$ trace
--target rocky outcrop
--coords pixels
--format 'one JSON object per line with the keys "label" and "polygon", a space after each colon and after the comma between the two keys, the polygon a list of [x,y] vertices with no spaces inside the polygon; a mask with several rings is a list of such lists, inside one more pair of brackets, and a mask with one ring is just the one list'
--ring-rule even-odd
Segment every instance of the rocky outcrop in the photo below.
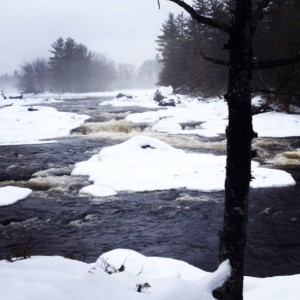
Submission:
{"label": "rocky outcrop", "polygon": [[180,102],[178,98],[174,93],[173,95],[173,89],[170,85],[169,87],[161,87],[155,92],[153,100],[157,102],[159,106],[177,106],[175,105],[180,103]]}

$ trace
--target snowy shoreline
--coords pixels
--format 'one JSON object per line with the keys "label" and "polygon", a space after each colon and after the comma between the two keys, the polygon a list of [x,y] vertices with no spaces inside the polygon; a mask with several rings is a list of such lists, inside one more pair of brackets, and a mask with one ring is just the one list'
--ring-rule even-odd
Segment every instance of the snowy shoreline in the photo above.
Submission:
{"label": "snowy shoreline", "polygon": [[[148,300],[185,299],[195,300],[199,299],[212,300],[212,290],[221,285],[230,274],[230,266],[228,262],[221,264],[216,272],[210,273],[194,267],[184,262],[168,258],[152,257],[147,257],[129,249],[118,249],[102,254],[93,265],[57,256],[38,256],[13,262],[0,261],[0,282],[1,288],[0,295],[3,300],[39,299],[76,300],[88,299],[119,300],[150,299]],[[245,277],[244,300],[280,300],[284,299],[299,300],[300,290],[299,282],[300,275],[291,275],[266,278]],[[137,291],[141,285],[141,292]]]}

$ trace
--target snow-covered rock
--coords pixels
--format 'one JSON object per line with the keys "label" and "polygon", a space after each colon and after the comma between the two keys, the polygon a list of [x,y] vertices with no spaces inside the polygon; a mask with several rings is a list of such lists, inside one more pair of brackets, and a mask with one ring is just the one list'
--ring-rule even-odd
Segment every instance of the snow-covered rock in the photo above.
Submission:
{"label": "snow-covered rock", "polygon": [[180,103],[180,102],[179,98],[174,94],[173,93],[173,89],[170,85],[169,87],[161,87],[155,92],[153,100],[157,101],[159,106],[177,106],[175,105]]}

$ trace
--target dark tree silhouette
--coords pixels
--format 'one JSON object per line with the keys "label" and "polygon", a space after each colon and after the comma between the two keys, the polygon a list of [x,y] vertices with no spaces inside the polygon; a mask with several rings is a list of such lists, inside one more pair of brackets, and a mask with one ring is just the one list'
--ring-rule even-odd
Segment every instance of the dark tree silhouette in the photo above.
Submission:
{"label": "dark tree silhouette", "polygon": [[231,275],[223,287],[214,293],[218,299],[243,300],[244,253],[246,242],[246,230],[248,215],[248,195],[251,178],[251,146],[252,140],[256,135],[253,130],[252,125],[251,98],[251,88],[252,70],[262,68],[274,68],[281,65],[290,64],[299,60],[299,54],[296,58],[264,62],[254,59],[252,47],[252,39],[258,25],[263,18],[265,11],[272,0],[234,0],[230,1],[231,22],[227,22],[200,14],[191,6],[181,0],[169,0],[183,8],[197,22],[220,30],[229,36],[228,42],[223,47],[229,51],[229,61],[225,62],[214,59],[209,60],[228,66],[228,84],[225,98],[228,104],[228,126],[226,130],[227,144],[227,154],[225,188],[225,201],[223,226],[220,231],[219,262],[229,259],[232,268]]}
{"label": "dark tree silhouette", "polygon": [[158,44],[158,51],[160,51],[162,57],[161,61],[163,65],[163,67],[159,75],[158,84],[166,86],[170,85],[175,88],[182,86],[187,84],[186,80],[187,60],[188,55],[187,50],[187,42],[185,36],[185,25],[186,21],[183,14],[179,14],[176,18],[171,12],[166,21],[162,26],[162,34],[158,36],[156,41]]}
{"label": "dark tree silhouette", "polygon": [[111,85],[112,81],[116,79],[116,71],[114,62],[103,55],[93,53],[88,50],[87,46],[77,42],[70,37],[65,40],[61,37],[52,43],[50,52],[52,55],[49,59],[49,67],[52,78],[53,91],[62,92],[83,92],[103,90]]}

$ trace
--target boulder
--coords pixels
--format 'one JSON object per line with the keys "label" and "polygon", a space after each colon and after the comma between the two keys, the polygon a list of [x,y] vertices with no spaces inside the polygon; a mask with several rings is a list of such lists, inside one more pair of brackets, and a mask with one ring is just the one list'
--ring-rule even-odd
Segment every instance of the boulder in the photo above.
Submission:
{"label": "boulder", "polygon": [[169,87],[161,87],[155,92],[153,100],[157,102],[159,106],[176,106],[177,101],[173,99],[177,97],[173,94],[173,89],[170,85]]}
{"label": "boulder", "polygon": [[173,93],[173,88],[171,86],[167,87],[161,86],[163,87],[159,87],[156,92],[155,91],[154,97],[153,99],[158,102],[160,102],[162,99],[170,97]]}
{"label": "boulder", "polygon": [[124,98],[124,97],[128,99],[132,99],[134,97],[132,95],[121,93],[120,93],[115,97],[118,98]]}
{"label": "boulder", "polygon": [[154,95],[153,101],[154,100],[158,102],[159,102],[166,97],[164,96],[163,96],[159,90],[157,90]]}

